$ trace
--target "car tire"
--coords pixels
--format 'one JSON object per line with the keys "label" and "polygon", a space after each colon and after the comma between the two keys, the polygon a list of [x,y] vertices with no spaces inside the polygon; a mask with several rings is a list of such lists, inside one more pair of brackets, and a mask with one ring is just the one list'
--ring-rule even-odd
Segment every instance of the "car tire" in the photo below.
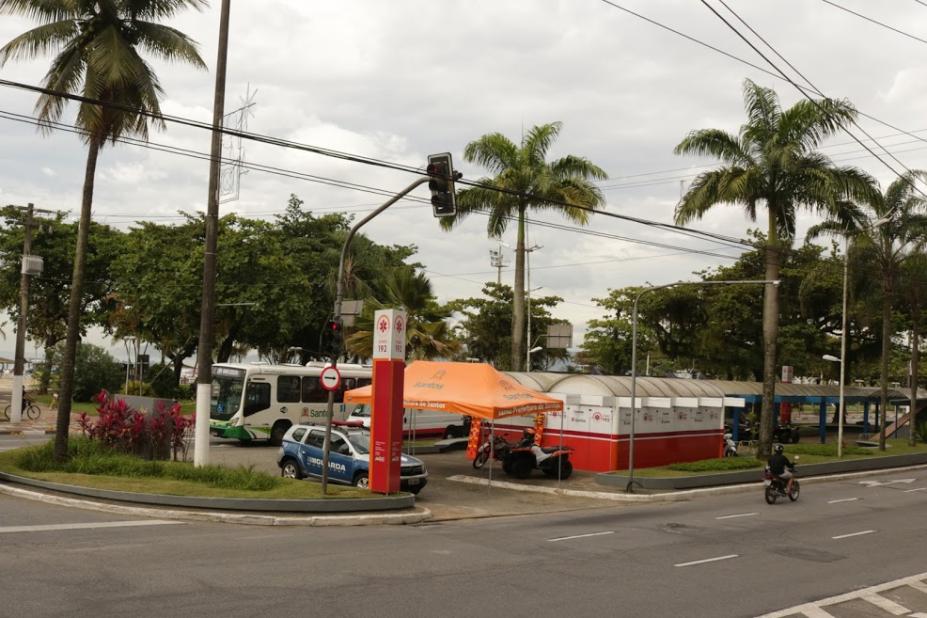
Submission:
{"label": "car tire", "polygon": [[292,424],[288,421],[281,421],[274,422],[270,436],[270,444],[273,446],[278,446],[282,445],[283,437]]}
{"label": "car tire", "polygon": [[304,475],[301,470],[297,461],[291,458],[286,458],[281,465],[281,476],[285,478],[291,478],[297,480],[302,479]]}
{"label": "car tire", "polygon": [[361,472],[356,475],[353,482],[354,486],[364,489],[369,489],[369,476],[367,472]]}
{"label": "car tire", "polygon": [[414,495],[418,495],[419,493],[423,488],[422,486],[417,486],[413,487],[410,487],[409,491]]}

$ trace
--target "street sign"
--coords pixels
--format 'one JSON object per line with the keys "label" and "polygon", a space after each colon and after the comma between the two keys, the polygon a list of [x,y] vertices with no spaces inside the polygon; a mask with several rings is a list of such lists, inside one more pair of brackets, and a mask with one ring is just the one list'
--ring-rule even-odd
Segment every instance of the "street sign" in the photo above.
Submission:
{"label": "street sign", "polygon": [[319,379],[323,389],[330,391],[338,390],[341,385],[341,377],[340,373],[336,367],[330,366],[324,368],[320,373]]}
{"label": "street sign", "polygon": [[406,343],[406,312],[399,310],[376,310],[374,318],[373,359],[387,359],[404,360]]}

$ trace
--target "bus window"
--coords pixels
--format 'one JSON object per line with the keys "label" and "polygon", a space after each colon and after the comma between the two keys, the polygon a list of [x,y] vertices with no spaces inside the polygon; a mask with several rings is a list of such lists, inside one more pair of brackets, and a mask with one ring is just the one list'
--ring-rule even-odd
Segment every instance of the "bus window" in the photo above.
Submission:
{"label": "bus window", "polygon": [[244,415],[248,416],[269,408],[271,400],[271,389],[269,383],[249,382],[247,388],[245,396],[245,400]]}
{"label": "bus window", "polygon": [[302,377],[302,403],[322,403],[327,402],[327,392],[322,388],[318,377]]}
{"label": "bus window", "polygon": [[281,403],[298,403],[300,400],[300,380],[299,376],[278,376],[277,381],[277,401]]}

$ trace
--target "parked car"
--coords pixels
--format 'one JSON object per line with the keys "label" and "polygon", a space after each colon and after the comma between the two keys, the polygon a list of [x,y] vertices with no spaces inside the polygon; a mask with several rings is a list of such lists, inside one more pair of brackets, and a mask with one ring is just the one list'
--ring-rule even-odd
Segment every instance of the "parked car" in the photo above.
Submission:
{"label": "parked car", "polygon": [[[330,482],[367,488],[369,483],[369,456],[370,432],[361,428],[332,428],[329,468],[329,478]],[[284,436],[278,455],[278,463],[282,476],[296,479],[321,477],[325,427],[312,425],[295,425],[288,430]],[[428,475],[424,462],[419,459],[403,454],[401,458],[400,486],[401,490],[417,494],[426,486]]]}

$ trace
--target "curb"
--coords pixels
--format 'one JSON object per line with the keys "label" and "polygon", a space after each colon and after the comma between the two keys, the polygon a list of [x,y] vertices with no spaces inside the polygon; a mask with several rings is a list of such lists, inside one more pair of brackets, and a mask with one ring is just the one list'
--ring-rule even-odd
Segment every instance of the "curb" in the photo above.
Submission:
{"label": "curb", "polygon": [[233,511],[313,513],[331,513],[400,510],[414,507],[415,499],[411,494],[365,498],[313,499],[261,499],[215,498],[195,496],[178,496],[162,494],[149,494],[108,490],[50,482],[0,472],[0,480],[21,485],[31,486],[38,489],[104,500],[142,504],[158,507],[193,508]]}
{"label": "curb", "polygon": [[0,435],[21,435],[25,434],[48,435],[52,435],[56,433],[56,430],[52,428],[38,428],[7,426],[9,427],[0,427]]}
{"label": "curb", "polygon": [[[887,456],[870,459],[854,459],[813,464],[799,465],[800,478],[807,479],[817,476],[821,476],[869,471],[879,472],[912,466],[927,465],[927,453],[914,453],[901,455]],[[706,488],[730,485],[748,484],[762,477],[762,466],[746,470],[675,477],[635,477],[635,484],[647,490],[683,490],[697,488]],[[623,489],[630,480],[626,474],[597,473],[594,481],[599,484]]]}
{"label": "curb", "polygon": [[417,507],[413,513],[391,513],[387,514],[286,516],[186,510],[161,509],[120,505],[66,497],[13,487],[0,483],[0,494],[56,505],[110,513],[188,521],[224,523],[243,525],[282,526],[354,526],[377,525],[407,525],[423,523],[431,518],[431,512],[427,508]]}
{"label": "curb", "polygon": [[[493,481],[492,486],[518,491],[588,498],[629,503],[652,503],[684,501],[701,496],[733,494],[748,490],[753,491],[762,486],[762,479],[754,482],[649,494],[633,494],[610,492],[600,492],[581,490],[558,489],[553,487],[526,485],[504,481]],[[927,464],[811,477],[798,477],[803,485],[809,484],[840,481],[845,479],[878,475],[888,472],[901,472],[927,469]],[[462,475],[447,477],[452,481],[485,486],[490,485],[487,479]]]}

